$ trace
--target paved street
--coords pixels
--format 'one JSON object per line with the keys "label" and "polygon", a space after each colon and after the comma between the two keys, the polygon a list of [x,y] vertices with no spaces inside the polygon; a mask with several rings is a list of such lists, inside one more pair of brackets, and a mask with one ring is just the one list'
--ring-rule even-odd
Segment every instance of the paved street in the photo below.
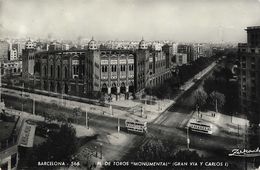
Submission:
{"label": "paved street", "polygon": [[[158,138],[164,140],[171,140],[175,144],[177,148],[182,149],[187,149],[187,133],[185,128],[186,124],[193,115],[194,113],[194,107],[193,109],[194,102],[191,96],[192,92],[201,87],[204,81],[200,80],[180,97],[172,107],[164,112],[149,125],[148,130],[149,128],[148,136],[143,138],[141,141],[143,144],[152,138]],[[189,133],[190,143],[190,148],[194,149],[205,156],[213,156],[217,159],[227,157],[227,152],[229,152],[234,148],[239,145],[243,144],[243,136],[241,136],[238,139],[237,136],[224,135],[221,132],[221,135],[215,136],[214,135],[210,136],[202,134],[193,133]],[[137,140],[137,144],[141,145],[140,144],[140,140]],[[202,78],[203,79],[211,74],[211,73]]]}

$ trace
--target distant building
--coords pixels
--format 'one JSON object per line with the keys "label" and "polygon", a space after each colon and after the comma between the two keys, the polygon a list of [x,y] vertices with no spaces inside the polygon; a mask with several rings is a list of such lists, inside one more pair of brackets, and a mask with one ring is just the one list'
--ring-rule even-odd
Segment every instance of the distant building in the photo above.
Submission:
{"label": "distant building", "polygon": [[154,49],[156,51],[161,51],[162,50],[162,46],[164,46],[160,43],[156,43],[156,42],[152,44],[152,49]]}
{"label": "distant building", "polygon": [[5,61],[3,60],[8,60],[9,52],[9,43],[6,41],[0,41],[0,60]]}
{"label": "distant building", "polygon": [[176,56],[176,65],[179,66],[186,65],[188,63],[188,59],[187,54],[183,53],[177,53]]}
{"label": "distant building", "polygon": [[67,44],[62,44],[62,50],[65,50],[66,51],[70,49],[70,46]]}
{"label": "distant building", "polygon": [[6,61],[2,62],[2,76],[9,75],[21,75],[22,71],[22,61],[17,60],[15,61]]}
{"label": "distant building", "polygon": [[213,53],[212,50],[212,49],[209,44],[200,44],[199,48],[200,47],[199,53],[201,58],[202,57],[211,57]]}
{"label": "distant building", "polygon": [[247,27],[246,32],[247,30],[247,43],[239,43],[238,46],[239,66],[240,74],[239,72],[240,89],[240,93],[241,109],[242,113],[246,113],[251,121],[256,121],[253,123],[259,124],[260,120],[260,26],[256,26],[258,27]]}
{"label": "distant building", "polygon": [[62,50],[62,44],[55,42],[53,42],[49,45],[48,50],[51,51]]}
{"label": "distant building", "polygon": [[202,53],[202,48],[201,44],[193,44],[194,54],[194,58],[193,56],[194,61],[201,57]]}
{"label": "distant building", "polygon": [[178,43],[172,43],[172,51],[173,55],[176,55],[178,52]]}
{"label": "distant building", "polygon": [[11,50],[10,48],[9,54],[9,58],[7,59],[11,61],[18,60],[18,53],[16,48],[12,48]]}
{"label": "distant building", "polygon": [[20,43],[14,43],[13,45],[12,43],[12,48],[15,49],[16,49],[17,53],[17,55],[18,59],[22,57],[22,51],[24,48],[24,46]]}
{"label": "distant building", "polygon": [[[177,51],[179,54],[186,54],[187,58],[187,63],[189,63],[195,60],[193,58],[194,56],[193,49],[191,45],[186,45],[180,44],[178,45],[178,49]],[[186,55],[182,55],[184,56]]]}

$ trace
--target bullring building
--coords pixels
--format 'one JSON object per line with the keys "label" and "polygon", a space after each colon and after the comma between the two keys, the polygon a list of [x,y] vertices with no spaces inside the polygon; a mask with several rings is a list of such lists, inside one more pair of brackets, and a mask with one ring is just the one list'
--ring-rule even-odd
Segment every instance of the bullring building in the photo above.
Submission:
{"label": "bullring building", "polygon": [[[130,96],[134,95],[139,96],[144,92],[145,87],[151,87],[159,85],[171,76],[170,65],[171,57],[170,46],[166,45],[160,50],[156,50],[149,48],[144,40],[140,41],[138,50],[114,49],[100,49],[95,40],[92,39],[88,44],[87,49],[80,50],[58,51],[47,51],[37,52],[30,46],[24,50],[23,57],[23,78],[33,81],[35,88],[46,91],[50,91],[56,93],[63,93],[71,95],[79,96],[88,98],[97,93],[101,92],[107,94],[116,99],[126,99]],[[28,41],[28,45],[32,42]]]}

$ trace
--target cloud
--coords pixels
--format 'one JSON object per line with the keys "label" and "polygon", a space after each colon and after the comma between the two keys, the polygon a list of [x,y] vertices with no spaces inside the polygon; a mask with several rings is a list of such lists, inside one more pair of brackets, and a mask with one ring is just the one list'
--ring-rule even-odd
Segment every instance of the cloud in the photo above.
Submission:
{"label": "cloud", "polygon": [[224,31],[232,41],[240,41],[245,33],[243,29],[249,25],[256,25],[260,15],[260,8],[257,1],[233,0],[213,0],[209,1],[205,0],[164,0],[160,1],[152,0],[60,0],[9,0],[7,1],[2,1],[2,7],[0,15],[0,22],[10,32],[15,32],[22,36],[36,35],[40,37],[47,37],[50,32],[53,37],[60,37],[66,39],[75,39],[80,35],[87,38],[93,35],[98,39],[104,40],[111,39],[133,39],[138,40],[142,35],[147,39],[167,39],[179,41],[217,41],[219,38],[219,27],[222,27]]}

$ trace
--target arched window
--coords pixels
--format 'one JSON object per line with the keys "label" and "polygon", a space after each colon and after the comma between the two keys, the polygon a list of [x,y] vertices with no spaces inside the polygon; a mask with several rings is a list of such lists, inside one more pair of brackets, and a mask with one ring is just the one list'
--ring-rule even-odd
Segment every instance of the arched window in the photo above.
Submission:
{"label": "arched window", "polygon": [[47,68],[48,67],[44,66],[44,76],[47,76]]}
{"label": "arched window", "polygon": [[57,71],[57,77],[60,78],[60,66],[58,64]]}
{"label": "arched window", "polygon": [[53,66],[52,64],[50,70],[51,68],[51,77],[53,77]]}
{"label": "arched window", "polygon": [[67,80],[68,76],[68,71],[66,66],[65,68],[65,77]]}

